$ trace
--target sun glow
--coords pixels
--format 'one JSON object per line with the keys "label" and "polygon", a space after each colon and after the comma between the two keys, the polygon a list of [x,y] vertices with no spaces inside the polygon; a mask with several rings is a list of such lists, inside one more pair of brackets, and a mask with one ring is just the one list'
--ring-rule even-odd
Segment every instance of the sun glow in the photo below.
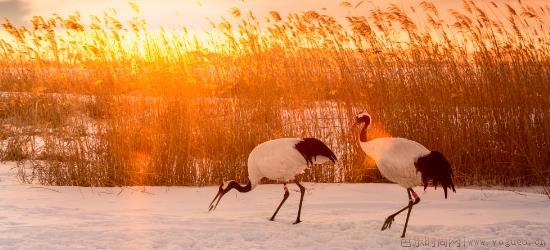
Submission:
{"label": "sun glow", "polygon": [[[543,124],[548,124],[548,65],[550,37],[548,25],[549,7],[520,2],[514,4],[465,1],[451,11],[424,1],[411,7],[401,3],[340,2],[335,12],[317,5],[312,11],[297,3],[298,12],[289,8],[279,11],[257,12],[255,7],[265,1],[240,2],[233,6],[219,5],[214,13],[223,12],[198,29],[176,25],[164,28],[153,25],[147,14],[153,7],[124,3],[130,12],[113,10],[36,16],[25,26],[5,20],[2,25],[4,35],[0,40],[0,85],[2,91],[29,92],[31,96],[4,102],[3,115],[22,110],[18,120],[43,121],[44,134],[62,133],[54,138],[68,138],[78,145],[86,128],[77,127],[88,122],[102,128],[93,147],[75,147],[70,150],[62,143],[48,145],[52,159],[75,152],[64,161],[45,162],[60,171],[52,172],[45,167],[35,169],[43,182],[94,185],[118,183],[211,184],[226,176],[243,177],[242,163],[254,145],[267,139],[285,136],[314,136],[331,140],[344,155],[355,155],[356,137],[347,130],[354,108],[368,106],[376,118],[369,137],[403,136],[444,150],[454,148],[458,142],[466,148],[485,150],[477,155],[494,159],[464,157],[460,163],[466,169],[482,160],[486,162],[515,161],[521,158],[504,152],[520,152],[535,139],[541,142],[524,153],[546,168],[542,147],[547,140]],[[349,156],[333,169],[311,170],[310,180],[335,181],[360,180],[364,169]],[[75,174],[73,161],[78,158],[89,168],[90,177],[75,176],[75,181],[62,176]],[[147,137],[139,134],[145,126],[153,131]],[[152,145],[144,150],[132,147],[137,143]],[[58,97],[70,105],[57,105]],[[52,173],[59,173],[59,179],[49,178]],[[14,149],[14,158],[22,155]],[[510,137],[512,123],[515,137]],[[293,119],[280,119],[284,114]]]}
{"label": "sun glow", "polygon": [[[102,12],[102,15],[90,15],[88,23],[78,12],[64,17],[57,15],[46,17],[36,16],[32,18],[30,27],[19,27],[7,21],[3,24],[4,30],[0,43],[6,57],[15,56],[19,59],[78,63],[94,61],[140,60],[151,62],[162,60],[173,62],[186,57],[189,53],[204,53],[243,54],[269,50],[274,48],[297,49],[315,49],[328,47],[356,50],[368,50],[392,53],[397,49],[405,49],[415,47],[419,42],[445,45],[449,40],[474,52],[479,48],[475,43],[505,43],[510,47],[516,46],[519,41],[510,37],[511,33],[520,36],[537,36],[541,38],[548,36],[544,20],[548,18],[544,8],[527,10],[521,14],[526,17],[521,22],[515,12],[511,12],[508,22],[501,22],[507,7],[495,5],[491,11],[494,20],[480,8],[465,1],[467,10],[477,9],[481,16],[476,13],[469,14],[453,10],[447,15],[440,17],[435,5],[426,4],[420,6],[425,10],[409,9],[402,9],[395,5],[390,5],[387,10],[380,9],[372,10],[368,20],[362,16],[353,16],[357,11],[354,7],[352,15],[343,19],[314,11],[308,11],[301,14],[292,14],[286,17],[279,12],[271,11],[267,16],[259,17],[244,9],[234,7],[226,10],[224,16],[231,16],[208,22],[210,27],[200,30],[185,28],[171,28],[149,29],[138,4],[129,2],[134,15],[123,21],[115,9]],[[484,34],[471,33],[472,19],[479,17],[482,27],[491,32]],[[543,46],[539,39],[532,41],[531,46]],[[444,26],[451,15],[455,20]]]}

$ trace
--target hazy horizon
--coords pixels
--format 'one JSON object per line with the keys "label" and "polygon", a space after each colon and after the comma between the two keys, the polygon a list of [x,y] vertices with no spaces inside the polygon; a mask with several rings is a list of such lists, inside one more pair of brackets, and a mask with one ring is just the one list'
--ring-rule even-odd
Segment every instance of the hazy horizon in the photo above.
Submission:
{"label": "hazy horizon", "polygon": [[[397,4],[404,9],[409,10],[411,5],[417,9],[421,0],[373,1],[348,1],[353,5],[360,5],[355,9],[344,8],[339,5],[344,1],[336,0],[307,0],[298,2],[289,0],[271,1],[249,0],[194,0],[190,1],[174,0],[166,0],[161,2],[150,0],[139,0],[135,1],[121,0],[108,1],[104,0],[99,1],[87,0],[61,0],[56,2],[32,0],[0,0],[0,17],[6,18],[18,25],[27,25],[32,16],[50,16],[55,13],[64,16],[71,15],[78,11],[85,21],[89,15],[100,15],[104,10],[115,9],[122,20],[136,16],[129,3],[134,2],[140,7],[141,11],[140,17],[146,18],[148,27],[165,27],[172,28],[185,26],[192,29],[201,29],[209,27],[208,19],[217,20],[223,16],[228,16],[230,8],[236,7],[244,11],[251,10],[261,19],[270,11],[275,10],[284,15],[288,13],[314,10],[340,18],[350,15],[367,15],[372,8],[385,8],[391,3]],[[462,0],[452,0],[448,1],[433,1],[441,11],[453,8],[462,10]],[[517,1],[512,0],[496,1],[497,5],[507,3],[513,6],[517,6]],[[540,0],[525,1],[530,4],[544,5],[546,1]],[[489,9],[490,1],[480,1],[478,6]]]}

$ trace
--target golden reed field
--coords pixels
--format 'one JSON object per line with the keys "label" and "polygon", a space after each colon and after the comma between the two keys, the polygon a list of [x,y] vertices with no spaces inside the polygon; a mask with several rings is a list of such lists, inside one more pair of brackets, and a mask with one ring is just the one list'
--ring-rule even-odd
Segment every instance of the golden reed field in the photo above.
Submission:
{"label": "golden reed field", "polygon": [[283,15],[274,10],[262,18],[247,10],[234,8],[220,21],[212,21],[211,28],[199,33],[184,29],[150,29],[140,15],[139,5],[131,3],[136,15],[130,22],[120,21],[114,9],[88,18],[79,15],[35,17],[25,26],[16,26],[8,20],[3,21],[3,34],[0,38],[0,79],[1,159],[19,162],[18,175],[22,181],[54,185],[103,186],[140,185],[209,185],[230,179],[245,180],[247,155],[257,143],[277,137],[318,137],[335,151],[339,161],[335,166],[315,167],[304,174],[301,180],[319,182],[384,182],[377,169],[359,148],[358,131],[352,127],[355,114],[366,109],[373,117],[373,137],[390,136],[410,138],[446,154],[454,168],[456,182],[461,185],[550,185],[550,41],[550,6],[538,6],[519,1],[515,6],[490,1],[482,8],[471,0],[465,0],[461,9],[443,10],[428,2],[405,9],[391,4],[389,8],[358,11],[363,2],[342,2],[340,7],[349,9],[350,16],[341,19],[313,11]]}

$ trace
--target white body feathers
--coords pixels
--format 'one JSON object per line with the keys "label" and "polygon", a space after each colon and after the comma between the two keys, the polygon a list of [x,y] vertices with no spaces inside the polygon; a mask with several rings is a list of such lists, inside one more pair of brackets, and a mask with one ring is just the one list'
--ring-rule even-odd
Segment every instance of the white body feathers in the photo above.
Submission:
{"label": "white body feathers", "polygon": [[411,188],[415,186],[422,185],[421,173],[416,171],[415,163],[419,158],[428,155],[431,151],[422,145],[414,141],[403,138],[380,138],[364,142],[360,142],[360,145],[363,151],[375,161],[380,172],[385,178],[406,188]]}
{"label": "white body feathers", "polygon": [[[304,156],[294,147],[303,139],[299,138],[279,138],[262,143],[256,146],[249,155],[248,162],[248,170],[249,178],[253,189],[258,184],[263,177],[274,180],[281,181],[289,181],[294,180],[295,176],[304,172],[304,171],[308,166]],[[330,160],[329,158],[319,155],[313,161],[314,164],[322,164]]]}

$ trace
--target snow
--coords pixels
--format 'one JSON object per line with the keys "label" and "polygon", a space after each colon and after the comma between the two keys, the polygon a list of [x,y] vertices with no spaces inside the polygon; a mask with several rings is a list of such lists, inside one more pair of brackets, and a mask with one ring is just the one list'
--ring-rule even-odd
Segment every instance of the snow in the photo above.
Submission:
{"label": "snow", "polygon": [[423,200],[412,211],[406,238],[400,239],[405,213],[397,217],[391,229],[384,231],[379,231],[386,216],[405,205],[407,201],[406,190],[394,184],[331,184],[303,183],[307,190],[302,211],[302,223],[294,225],[299,199],[299,189],[294,185],[288,185],[292,193],[273,223],[268,220],[283,196],[283,185],[261,185],[250,193],[243,194],[232,191],[224,196],[215,212],[208,213],[207,208],[218,187],[137,187],[115,188],[54,187],[17,183],[13,163],[0,164],[0,249],[158,249],[264,249],[269,248],[286,249],[399,249],[418,242],[443,244],[436,240],[458,240],[466,245],[466,249],[486,249],[480,243],[496,244],[497,248],[505,248],[506,243],[517,244],[516,240],[531,246],[509,245],[511,249],[548,249],[550,242],[550,200],[545,196],[526,188],[529,192],[460,188],[445,200],[441,189],[423,192],[421,187],[414,188]]}

